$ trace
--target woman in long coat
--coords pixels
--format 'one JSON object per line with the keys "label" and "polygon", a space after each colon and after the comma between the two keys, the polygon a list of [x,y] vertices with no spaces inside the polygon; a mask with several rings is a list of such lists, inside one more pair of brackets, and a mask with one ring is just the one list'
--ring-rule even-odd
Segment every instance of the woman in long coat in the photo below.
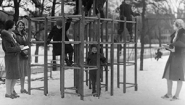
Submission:
{"label": "woman in long coat", "polygon": [[11,31],[14,30],[14,22],[12,20],[8,20],[5,24],[6,26],[6,30],[3,30],[1,33],[2,43],[2,47],[5,53],[5,62],[6,78],[6,82],[5,80],[6,88],[6,92],[5,97],[10,98],[15,98],[20,97],[16,94],[14,94],[13,90],[17,80],[18,79],[20,78],[19,65],[19,56],[21,49],[21,48],[17,42],[16,41],[14,37],[14,33]]}
{"label": "woman in long coat", "polygon": [[[16,35],[16,40],[19,44],[23,46],[27,46],[28,44],[28,34],[27,34],[25,29],[25,25],[23,21],[19,20],[16,25],[16,28],[14,32]],[[20,92],[23,93],[28,93],[24,87],[25,80],[25,76],[27,76],[28,64],[28,56],[20,54],[20,69],[21,79],[20,77],[21,88]]]}
{"label": "woman in long coat", "polygon": [[[184,24],[183,20],[179,19],[177,19],[174,23],[173,27],[174,27],[175,32],[171,35],[171,41],[170,48],[175,49],[174,52],[170,52],[170,55],[165,67],[165,72],[164,70],[163,78],[167,79],[167,94],[162,97],[162,98],[173,98],[170,100],[177,100],[179,98],[179,94],[181,90],[182,86],[182,83],[185,79],[184,75],[185,73],[185,33]],[[177,87],[175,95],[172,97],[172,87],[173,81],[177,81]]]}

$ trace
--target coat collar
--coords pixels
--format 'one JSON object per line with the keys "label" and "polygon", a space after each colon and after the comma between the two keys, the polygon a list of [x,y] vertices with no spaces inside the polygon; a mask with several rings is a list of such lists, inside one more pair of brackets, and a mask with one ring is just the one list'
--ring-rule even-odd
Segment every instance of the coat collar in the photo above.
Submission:
{"label": "coat collar", "polygon": [[[5,40],[13,42],[15,44],[16,43],[12,36],[7,30],[3,30],[1,34],[2,39]],[[12,32],[12,34],[13,34],[13,33]]]}
{"label": "coat collar", "polygon": [[[185,33],[185,28],[184,30],[183,28],[179,30],[177,34],[177,41],[179,37],[184,33]],[[174,37],[175,37],[176,32],[175,31],[172,35],[171,33],[171,42],[172,42]]]}

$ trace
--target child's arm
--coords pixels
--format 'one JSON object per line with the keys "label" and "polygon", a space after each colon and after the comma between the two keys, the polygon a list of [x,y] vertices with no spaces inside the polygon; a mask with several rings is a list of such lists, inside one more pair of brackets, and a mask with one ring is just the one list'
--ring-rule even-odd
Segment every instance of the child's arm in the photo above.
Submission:
{"label": "child's arm", "polygon": [[65,25],[65,31],[67,31],[70,27],[70,23],[71,25],[72,18],[69,18],[68,17],[67,22]]}
{"label": "child's arm", "polygon": [[54,27],[56,26],[54,26],[51,30],[47,39],[47,44],[49,44],[55,33],[54,31],[55,31]]}
{"label": "child's arm", "polygon": [[107,59],[102,55],[104,54],[100,54],[100,61],[103,63],[107,63]]}
{"label": "child's arm", "polygon": [[90,60],[90,59],[89,55],[86,59],[87,64],[89,64]]}
{"label": "child's arm", "polygon": [[120,18],[123,19],[124,19],[124,8],[122,3],[120,6]]}

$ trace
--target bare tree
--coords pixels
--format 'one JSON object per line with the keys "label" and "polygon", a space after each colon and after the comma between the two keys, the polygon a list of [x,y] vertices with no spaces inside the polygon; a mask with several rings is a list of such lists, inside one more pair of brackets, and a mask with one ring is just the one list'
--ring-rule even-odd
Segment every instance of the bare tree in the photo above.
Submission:
{"label": "bare tree", "polygon": [[143,8],[142,13],[141,17],[142,15],[142,24],[141,37],[141,46],[140,59],[140,68],[141,72],[143,69],[143,65],[144,51],[144,46],[145,40],[144,42],[145,30],[145,22],[146,18],[145,20],[146,5],[146,0],[142,0]]}

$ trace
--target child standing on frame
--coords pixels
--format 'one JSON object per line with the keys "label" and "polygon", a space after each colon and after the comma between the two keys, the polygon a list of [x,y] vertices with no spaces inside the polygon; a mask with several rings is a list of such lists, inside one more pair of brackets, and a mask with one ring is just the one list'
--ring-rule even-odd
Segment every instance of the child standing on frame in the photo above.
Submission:
{"label": "child standing on frame", "polygon": [[[98,48],[98,46],[94,44],[92,46],[91,44],[90,52],[87,58],[87,64],[90,66],[97,66],[97,61],[98,51],[97,53],[98,49],[97,46]],[[92,81],[92,93],[96,93],[96,82],[97,74],[97,70],[90,70],[89,73],[90,80]],[[106,59],[103,55],[103,54],[100,53],[100,64],[104,63],[105,64],[106,63]]]}

